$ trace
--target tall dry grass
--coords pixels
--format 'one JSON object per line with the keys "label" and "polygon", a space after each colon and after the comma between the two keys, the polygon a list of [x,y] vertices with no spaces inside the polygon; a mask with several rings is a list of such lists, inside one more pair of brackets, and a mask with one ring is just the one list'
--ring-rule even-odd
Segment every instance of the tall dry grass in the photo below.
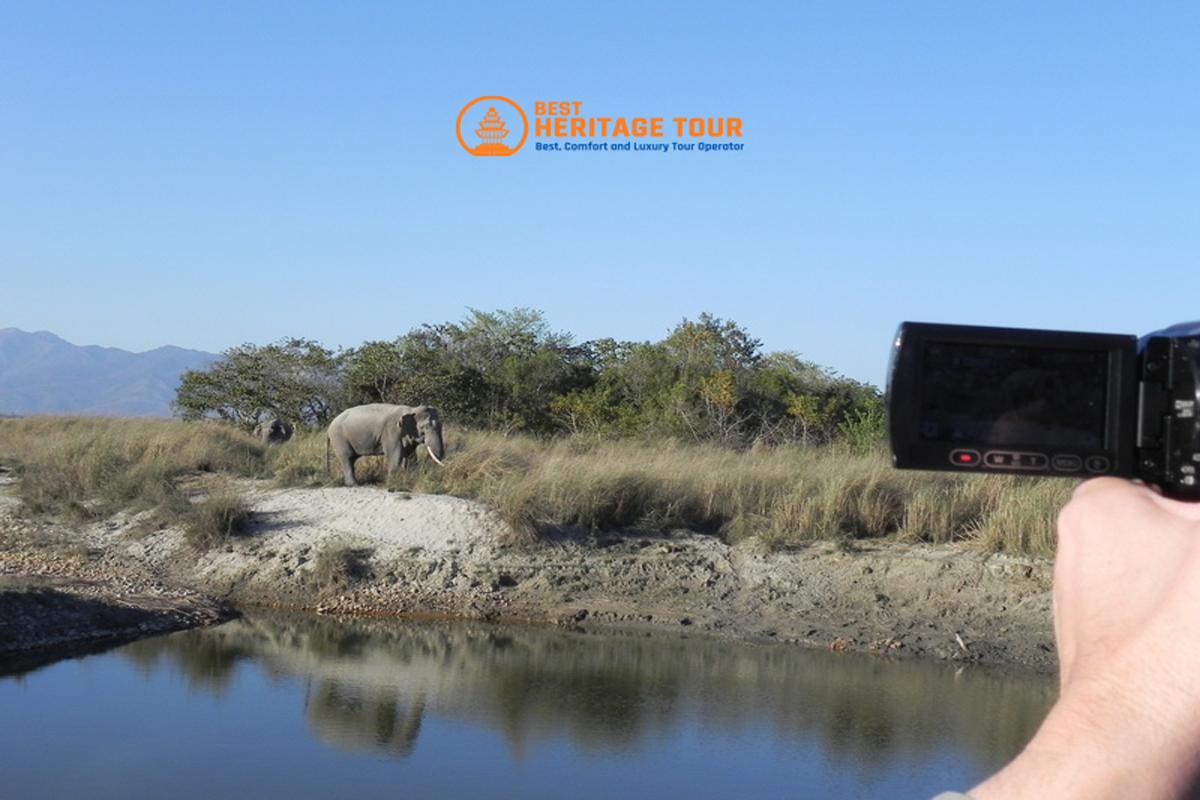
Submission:
{"label": "tall dry grass", "polygon": [[198,473],[217,473],[244,476],[265,475],[264,447],[253,438],[227,425],[158,420],[52,417],[0,419],[0,460],[13,466],[19,474],[18,493],[26,510],[35,514],[56,513],[78,520],[101,519],[123,509],[154,509],[164,520],[181,523],[196,545],[211,546],[235,532],[246,518],[246,506],[232,489],[222,488],[196,503],[179,487],[180,478]]}
{"label": "tall dry grass", "polygon": [[[686,528],[737,540],[756,538],[772,548],[786,548],[812,541],[888,537],[911,542],[966,542],[989,551],[1047,555],[1053,550],[1055,516],[1073,489],[1070,481],[1009,477],[983,477],[893,470],[882,453],[864,455],[828,448],[775,447],[758,452],[741,452],[708,445],[662,441],[600,441],[582,438],[547,440],[485,432],[449,431],[446,467],[436,467],[421,453],[416,467],[393,478],[394,488],[474,498],[494,506],[516,528],[533,534],[550,527],[573,526],[596,530],[660,530]],[[0,421],[0,460],[18,465],[22,501],[33,512],[64,512],[92,519],[126,507],[156,507],[167,513],[190,514],[195,505],[178,489],[179,477],[198,472],[274,477],[285,485],[340,485],[336,461],[326,469],[324,432],[301,433],[290,442],[268,450],[251,437],[223,424],[156,420],[31,418]],[[212,525],[193,521],[199,541],[220,541],[219,528],[231,532],[241,512],[236,500],[223,491],[219,509],[209,509]],[[383,482],[382,457],[361,458],[356,471],[360,482]]]}
{"label": "tall dry grass", "polygon": [[[777,447],[758,452],[741,452],[708,445],[672,442],[607,441],[573,438],[548,441],[488,432],[448,432],[446,467],[436,467],[419,454],[417,468],[394,477],[394,488],[475,498],[494,506],[515,527],[533,532],[546,527],[575,526],[597,530],[657,530],[684,528],[721,535],[733,541],[755,536],[772,548],[785,548],[816,540],[894,537],[908,542],[968,542],[991,551],[1045,555],[1052,553],[1055,517],[1074,485],[1069,481],[1002,476],[983,477],[893,470],[883,453],[863,455],[830,448]],[[269,455],[276,476],[291,484],[334,485],[340,482],[335,461],[325,470],[325,435],[318,433],[298,437]],[[384,481],[382,458],[361,458],[355,471],[360,481]]]}

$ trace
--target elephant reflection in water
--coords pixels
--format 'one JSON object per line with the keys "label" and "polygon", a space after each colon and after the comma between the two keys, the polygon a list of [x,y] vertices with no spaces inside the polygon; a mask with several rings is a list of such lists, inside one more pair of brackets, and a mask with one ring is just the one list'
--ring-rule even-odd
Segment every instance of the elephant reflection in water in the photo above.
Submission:
{"label": "elephant reflection in water", "polygon": [[345,750],[381,750],[402,758],[411,754],[417,741],[425,709],[425,695],[420,691],[407,707],[394,693],[383,688],[341,683],[331,680],[306,682],[304,703],[307,723],[322,741]]}

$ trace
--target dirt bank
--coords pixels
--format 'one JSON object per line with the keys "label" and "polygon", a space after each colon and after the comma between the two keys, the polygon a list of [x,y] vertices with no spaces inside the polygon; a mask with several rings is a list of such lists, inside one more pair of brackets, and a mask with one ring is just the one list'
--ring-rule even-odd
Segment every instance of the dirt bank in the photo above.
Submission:
{"label": "dirt bank", "polygon": [[232,618],[235,614],[231,606],[193,594],[123,589],[119,583],[82,581],[66,578],[0,576],[0,675],[27,670],[57,658],[151,635],[212,624]]}
{"label": "dirt bank", "polygon": [[[476,503],[452,497],[390,493],[378,488],[281,489],[247,482],[255,513],[249,530],[220,549],[197,554],[177,529],[153,529],[142,516],[126,515],[83,528],[29,523],[10,515],[9,524],[28,527],[19,545],[0,551],[0,573],[30,572],[34,563],[69,552],[75,568],[101,569],[174,590],[219,597],[232,603],[333,612],[456,616],[492,620],[516,619],[579,626],[610,626],[685,629],[706,635],[782,641],[826,647],[1052,669],[1054,662],[1047,562],[971,553],[955,548],[868,542],[844,548],[827,542],[794,552],[766,553],[751,543],[730,546],[712,537],[682,531],[660,537],[626,533],[599,536],[564,533],[533,545],[505,545],[507,528],[490,510]],[[64,565],[42,569],[43,574],[62,574]]]}
{"label": "dirt bank", "polygon": [[196,590],[166,585],[122,560],[105,559],[82,543],[80,532],[61,526],[21,518],[15,501],[6,491],[14,479],[0,471],[0,674],[23,671],[59,657],[159,633],[212,624],[236,616],[232,606]]}

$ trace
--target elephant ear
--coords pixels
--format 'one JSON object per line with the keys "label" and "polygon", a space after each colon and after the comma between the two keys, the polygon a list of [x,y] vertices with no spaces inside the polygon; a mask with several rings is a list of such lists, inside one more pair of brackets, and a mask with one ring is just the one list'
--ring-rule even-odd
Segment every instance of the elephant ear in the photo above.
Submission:
{"label": "elephant ear", "polygon": [[418,434],[415,414],[411,413],[402,415],[398,423],[400,429],[404,435],[415,438]]}

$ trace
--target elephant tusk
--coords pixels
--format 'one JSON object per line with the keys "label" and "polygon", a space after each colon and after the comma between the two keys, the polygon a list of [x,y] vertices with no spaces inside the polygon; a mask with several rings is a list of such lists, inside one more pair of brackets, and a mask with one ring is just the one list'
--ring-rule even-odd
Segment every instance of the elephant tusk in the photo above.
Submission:
{"label": "elephant tusk", "polygon": [[437,464],[441,466],[445,466],[443,462],[434,454],[431,448],[427,444],[427,450],[430,456]]}

